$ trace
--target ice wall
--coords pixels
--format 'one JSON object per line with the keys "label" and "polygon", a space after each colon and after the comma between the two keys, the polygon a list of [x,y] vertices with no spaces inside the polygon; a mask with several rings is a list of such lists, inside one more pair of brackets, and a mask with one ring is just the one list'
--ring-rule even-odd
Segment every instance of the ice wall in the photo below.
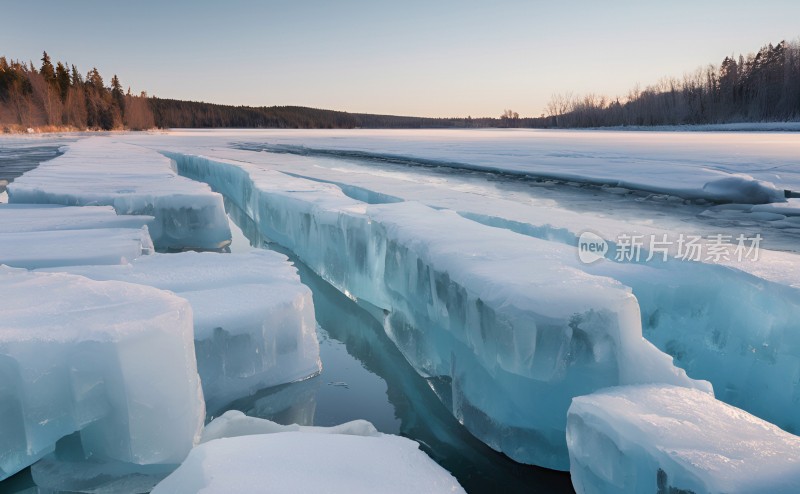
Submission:
{"label": "ice wall", "polygon": [[800,492],[800,439],[743,411],[716,400],[710,395],[686,388],[650,385],[613,388],[573,399],[567,422],[567,440],[569,445],[572,481],[578,494],[607,494],[632,492],[758,494],[762,493],[789,494]]}
{"label": "ice wall", "polygon": [[310,290],[300,282],[295,268],[284,255],[271,251],[258,250],[240,254],[203,253],[189,252],[146,256],[125,265],[111,266],[80,266],[56,269],[98,280],[115,280],[141,284],[172,291],[190,302],[194,315],[194,348],[205,397],[210,411],[257,390],[306,378],[317,374],[321,369],[312,296]]}
{"label": "ice wall", "polygon": [[[674,357],[676,365],[686,370],[690,377],[711,381],[718,399],[743,409],[794,433],[800,432],[800,381],[797,377],[800,373],[800,290],[778,280],[765,279],[742,270],[750,268],[734,261],[726,265],[670,259],[663,263],[658,255],[649,262],[603,262],[577,265],[581,269],[591,274],[613,278],[632,288],[641,309],[643,335],[658,348]],[[484,224],[566,244],[576,246],[580,231],[573,228],[557,228],[536,222],[526,223],[505,220],[501,218],[460,213],[464,216]],[[769,251],[763,251],[757,264],[765,268],[771,265],[790,273],[786,260],[768,258]],[[608,258],[614,258],[614,239],[606,237],[610,247]],[[641,260],[648,258],[644,251]]]}
{"label": "ice wall", "polygon": [[628,289],[608,278],[589,275],[576,268],[574,251],[569,247],[478,224],[449,211],[440,211],[412,202],[371,205],[349,198],[337,187],[251,166],[173,154],[181,174],[207,182],[230,199],[258,225],[262,234],[289,249],[325,279],[352,298],[365,301],[384,310],[384,329],[419,373],[449,384],[438,391],[441,399],[475,436],[518,461],[559,469],[569,468],[564,436],[566,413],[572,397],[617,384],[664,382],[710,390],[708,383],[692,381],[665,356],[642,338],[638,305]]}
{"label": "ice wall", "polygon": [[117,142],[110,137],[94,137],[71,143],[65,154],[45,162],[8,185],[9,203],[41,203],[77,206],[96,205],[113,206],[116,212],[123,215],[148,215],[156,217],[149,226],[155,246],[160,249],[218,249],[228,244],[231,237],[221,197],[206,186],[178,176],[171,168],[169,160],[156,152],[137,146]]}
{"label": "ice wall", "polygon": [[0,479],[6,478],[53,451],[58,440],[79,430],[83,450],[90,456],[136,464],[179,464],[198,438],[203,424],[205,409],[194,357],[191,309],[186,301],[168,293],[137,285],[117,282],[98,282],[67,274],[33,273],[0,266],[0,398]]}

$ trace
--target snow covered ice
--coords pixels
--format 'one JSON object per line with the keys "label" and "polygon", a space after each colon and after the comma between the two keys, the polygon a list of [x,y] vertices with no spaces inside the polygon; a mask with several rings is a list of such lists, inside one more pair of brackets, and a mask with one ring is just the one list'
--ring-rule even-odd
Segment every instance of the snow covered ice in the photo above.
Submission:
{"label": "snow covered ice", "polygon": [[464,493],[455,478],[423,453],[416,442],[398,436],[381,434],[368,422],[357,421],[330,428],[283,426],[261,419],[246,417],[240,412],[231,411],[213,421],[206,427],[206,433],[214,436],[193,449],[184,463],[171,475],[153,489],[153,494],[218,493],[267,491],[286,493],[325,492],[355,494],[424,492],[429,493]]}
{"label": "snow covered ice", "polygon": [[577,260],[570,247],[478,224],[450,211],[438,211],[414,202],[369,205],[346,196],[334,185],[300,179],[276,172],[198,157],[172,155],[182,173],[210,183],[250,215],[265,236],[290,249],[321,276],[348,295],[385,310],[384,326],[387,334],[421,375],[451,382],[441,398],[466,427],[487,444],[517,460],[554,468],[569,468],[564,436],[566,413],[571,397],[616,384],[663,382],[710,390],[708,383],[690,380],[671,360],[642,338],[638,304],[628,289],[610,279],[588,275],[575,267]]}
{"label": "snow covered ice", "polygon": [[57,441],[77,431],[86,455],[135,464],[179,464],[198,438],[202,427],[205,411],[194,355],[191,309],[186,301],[174,295],[148,287],[118,282],[97,282],[76,275],[36,273],[0,266],[0,311],[3,315],[0,331],[0,401],[3,405],[0,420],[0,478],[6,478],[54,450]]}
{"label": "snow covered ice", "polygon": [[710,395],[687,388],[649,385],[614,388],[575,398],[569,410],[567,436],[569,445],[572,480],[578,494],[604,494],[642,492],[720,493],[735,494],[753,493],[792,494],[800,492],[800,438],[784,431],[743,411],[716,400]]}
{"label": "snow covered ice", "polygon": [[149,226],[156,247],[160,249],[218,249],[228,244],[231,237],[221,196],[209,190],[207,186],[178,176],[171,168],[169,159],[153,151],[129,144],[120,143],[109,137],[93,137],[70,144],[65,154],[41,164],[8,186],[9,203],[40,203],[78,206],[93,205],[113,206],[117,214],[150,215],[156,218]]}
{"label": "snow covered ice", "polygon": [[145,256],[125,265],[109,266],[80,266],[54,269],[82,275],[96,280],[115,280],[141,284],[172,291],[190,302],[194,316],[194,335],[198,369],[209,410],[260,389],[306,378],[318,373],[321,369],[313,304],[310,290],[301,283],[294,267],[285,256],[276,252],[259,250],[240,254],[227,254],[190,252]]}
{"label": "snow covered ice", "polygon": [[792,136],[775,136],[769,141],[744,135],[731,142],[729,136],[703,134],[599,131],[595,132],[517,130],[506,132],[491,130],[463,130],[368,130],[357,133],[342,131],[311,131],[302,133],[278,131],[266,132],[266,143],[241,142],[242,148],[338,157],[376,157],[386,160],[428,166],[440,166],[614,186],[678,196],[686,199],[757,204],[784,201],[784,189],[800,190],[800,174],[780,165],[794,163]]}

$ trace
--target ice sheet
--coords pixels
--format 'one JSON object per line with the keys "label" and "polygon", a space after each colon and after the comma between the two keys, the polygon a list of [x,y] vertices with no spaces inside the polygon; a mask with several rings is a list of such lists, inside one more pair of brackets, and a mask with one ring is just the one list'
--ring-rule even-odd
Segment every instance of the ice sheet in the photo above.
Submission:
{"label": "ice sheet", "polygon": [[238,136],[248,148],[332,156],[370,156],[411,165],[442,166],[616,186],[658,193],[665,193],[689,199],[757,204],[784,201],[783,189],[800,190],[800,174],[791,168],[799,146],[791,134],[706,134],[702,133],[586,131],[496,130],[393,130],[287,132],[275,130],[251,136]]}

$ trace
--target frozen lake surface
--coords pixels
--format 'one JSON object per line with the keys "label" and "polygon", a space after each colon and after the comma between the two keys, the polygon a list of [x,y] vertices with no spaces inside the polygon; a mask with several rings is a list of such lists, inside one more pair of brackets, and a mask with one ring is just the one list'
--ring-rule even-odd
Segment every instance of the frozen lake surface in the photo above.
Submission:
{"label": "frozen lake surface", "polygon": [[[231,409],[282,423],[329,426],[356,419],[370,420],[379,431],[416,439],[427,454],[455,475],[467,491],[481,492],[500,486],[508,492],[571,492],[569,475],[521,463],[532,463],[562,470],[568,468],[564,428],[570,399],[610,385],[666,384],[713,392],[715,397],[793,433],[800,431],[800,326],[800,137],[790,132],[671,132],[480,130],[213,130],[177,130],[166,132],[114,134],[102,139],[165,154],[180,175],[207,183],[224,197],[232,234],[231,253],[268,247],[288,255],[313,293],[323,373],[298,383],[279,386],[207,410],[207,421]],[[68,139],[0,138],[0,180],[11,180],[39,161],[57,156]],[[596,257],[584,258],[586,238],[604,248]],[[687,254],[686,239],[696,238],[696,258]],[[25,485],[24,473],[0,486]],[[611,313],[616,323],[592,317]]]}

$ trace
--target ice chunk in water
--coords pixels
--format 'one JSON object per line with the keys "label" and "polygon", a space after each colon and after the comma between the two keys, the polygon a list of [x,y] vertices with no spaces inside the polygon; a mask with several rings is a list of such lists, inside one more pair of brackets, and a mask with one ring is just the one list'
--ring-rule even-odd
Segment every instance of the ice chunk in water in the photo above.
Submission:
{"label": "ice chunk in water", "polygon": [[570,468],[573,484],[579,494],[603,494],[636,492],[703,493],[800,493],[800,438],[785,432],[771,424],[696,390],[671,386],[646,385],[613,388],[574,399],[568,415],[567,438],[570,454]]}
{"label": "ice chunk in water", "polygon": [[260,389],[309,377],[319,372],[321,367],[311,291],[300,282],[295,268],[284,255],[271,251],[257,251],[238,254],[196,253],[157,254],[136,259],[128,265],[108,266],[81,266],[56,269],[100,280],[116,280],[142,284],[173,291],[190,302],[194,313],[194,335],[198,369],[209,410]]}
{"label": "ice chunk in water", "polygon": [[87,455],[138,464],[175,464],[181,462],[199,436],[205,411],[194,355],[191,309],[186,301],[174,295],[147,287],[119,282],[98,282],[74,275],[35,273],[0,266],[0,404],[0,479],[8,477],[52,451],[58,440],[77,431]]}
{"label": "ice chunk in water", "polygon": [[239,412],[229,412],[209,424],[207,431],[214,431],[213,436],[224,438],[210,440],[196,447],[177,470],[153,489],[153,494],[256,492],[266,489],[272,492],[291,493],[324,492],[351,494],[355,493],[396,492],[455,493],[464,492],[454,477],[421,451],[417,443],[405,438],[377,433],[369,422],[357,421],[331,428],[283,426],[261,419],[245,417]]}
{"label": "ice chunk in water", "polygon": [[75,206],[96,205],[113,206],[117,213],[125,215],[150,215],[156,217],[149,227],[155,244],[160,249],[181,249],[185,248],[216,249],[229,244],[231,236],[221,196],[209,190],[208,186],[179,176],[170,168],[170,160],[157,152],[137,146],[120,143],[108,137],[94,137],[71,143],[65,154],[44,163],[15,180],[8,188],[9,203],[45,203]]}

